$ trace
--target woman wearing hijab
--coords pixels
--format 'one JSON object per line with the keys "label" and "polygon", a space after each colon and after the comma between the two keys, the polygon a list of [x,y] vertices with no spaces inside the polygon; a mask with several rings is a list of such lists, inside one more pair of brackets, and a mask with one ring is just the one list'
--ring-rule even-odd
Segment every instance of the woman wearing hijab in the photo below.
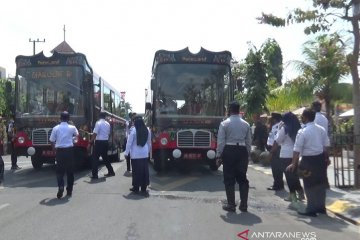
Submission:
{"label": "woman wearing hijab", "polygon": [[130,154],[132,169],[132,183],[133,187],[129,190],[135,193],[139,193],[139,188],[141,188],[141,193],[145,195],[148,194],[146,189],[149,184],[149,174],[148,161],[149,153],[151,149],[151,134],[141,117],[137,117],[134,121],[134,127],[131,131],[128,138],[126,146],[125,155],[126,156]]}
{"label": "woman wearing hijab", "polygon": [[[275,136],[275,140],[277,144],[281,146],[280,154],[281,170],[285,173],[285,177],[289,188],[290,193],[289,197],[284,200],[295,202],[299,199],[300,200],[304,200],[304,194],[303,189],[301,185],[299,177],[296,171],[294,172],[286,171],[287,166],[291,164],[293,156],[293,150],[296,137],[298,131],[301,127],[300,123],[296,115],[295,116],[292,112],[288,112],[283,115],[282,122],[280,129]],[[299,194],[296,197],[296,191]]]}

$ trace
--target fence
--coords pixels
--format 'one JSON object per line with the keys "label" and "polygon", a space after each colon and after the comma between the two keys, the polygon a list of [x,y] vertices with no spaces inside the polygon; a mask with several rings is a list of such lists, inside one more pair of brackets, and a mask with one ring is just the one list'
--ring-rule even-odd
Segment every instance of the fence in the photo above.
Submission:
{"label": "fence", "polygon": [[353,133],[335,133],[331,138],[331,147],[330,154],[333,160],[334,180],[335,186],[341,188],[350,188],[354,187],[355,178],[354,167],[354,155],[353,148],[354,144],[359,144],[359,142],[360,136],[354,137]]}

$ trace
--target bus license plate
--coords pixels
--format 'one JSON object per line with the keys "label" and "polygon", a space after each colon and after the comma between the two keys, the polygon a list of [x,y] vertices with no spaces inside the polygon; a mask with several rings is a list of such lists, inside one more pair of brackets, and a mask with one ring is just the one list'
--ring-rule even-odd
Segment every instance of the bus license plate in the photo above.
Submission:
{"label": "bus license plate", "polygon": [[201,159],[201,154],[199,153],[185,153],[184,155],[184,159],[195,160]]}
{"label": "bus license plate", "polygon": [[55,156],[55,151],[49,150],[43,150],[42,152],[42,156],[52,157]]}

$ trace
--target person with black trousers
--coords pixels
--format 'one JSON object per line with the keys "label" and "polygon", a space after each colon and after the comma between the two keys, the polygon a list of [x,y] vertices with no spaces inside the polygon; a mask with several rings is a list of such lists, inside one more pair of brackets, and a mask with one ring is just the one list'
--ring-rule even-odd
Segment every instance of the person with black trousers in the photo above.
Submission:
{"label": "person with black trousers", "polygon": [[284,188],[283,173],[281,165],[280,154],[281,147],[275,142],[275,137],[277,133],[279,130],[280,123],[282,119],[282,115],[279,113],[272,112],[270,120],[271,124],[271,130],[268,137],[267,145],[268,149],[271,154],[271,159],[270,161],[273,179],[273,184],[272,186],[267,188],[269,190],[275,190],[273,191],[283,190]]}
{"label": "person with black trousers", "polygon": [[17,165],[17,156],[15,146],[15,126],[14,117],[12,117],[9,122],[7,130],[8,140],[10,149],[11,159],[11,170],[18,170],[22,168]]}
{"label": "person with black trousers", "polygon": [[68,198],[72,196],[74,179],[74,175],[73,171],[74,167],[74,149],[73,138],[79,135],[77,128],[74,126],[69,124],[70,116],[68,112],[63,111],[60,116],[61,123],[55,126],[52,131],[49,139],[52,144],[53,149],[56,151],[56,172],[58,187],[57,199],[62,198],[64,190],[64,179],[63,179],[65,172],[67,175],[67,185],[66,189]]}
{"label": "person with black trousers", "polygon": [[[129,120],[126,123],[126,133],[125,146],[124,150],[126,148],[127,140],[129,136],[131,131],[134,127],[134,118],[136,117],[136,113],[134,113],[130,112],[128,116],[129,116]],[[131,159],[130,154],[126,155],[125,156],[127,169],[127,173],[130,173],[131,171]]]}
{"label": "person with black trousers", "polygon": [[149,154],[151,150],[151,135],[150,130],[146,127],[144,122],[141,117],[135,117],[134,122],[134,128],[130,132],[127,143],[125,152],[125,156],[131,155],[132,171],[132,188],[129,190],[137,194],[139,192],[139,188],[141,188],[141,192],[144,196],[148,196],[147,187],[149,184],[149,171],[148,164]]}
{"label": "person with black trousers", "polygon": [[229,104],[229,117],[220,123],[217,139],[216,161],[219,165],[223,163],[223,172],[224,182],[227,200],[227,203],[224,203],[222,207],[225,211],[234,212],[236,211],[235,196],[235,187],[236,181],[239,185],[240,199],[239,211],[243,212],[247,212],[248,190],[249,192],[249,182],[246,175],[249,161],[248,157],[251,149],[251,141],[252,141],[250,125],[239,116],[240,107],[239,102],[234,101]]}
{"label": "person with black trousers", "polygon": [[[286,181],[290,192],[289,196],[283,200],[294,203],[300,200],[304,200],[305,198],[303,189],[301,185],[299,177],[297,171],[291,172],[285,169],[290,165],[292,161],[294,144],[296,136],[298,131],[301,127],[300,123],[296,115],[291,112],[288,112],[283,115],[282,120],[280,124],[279,130],[275,137],[275,143],[281,146],[280,155],[280,164],[282,172],[285,174]],[[271,149],[275,151],[277,149]]]}
{"label": "person with black trousers", "polygon": [[93,151],[92,162],[92,174],[91,179],[98,179],[98,167],[99,157],[101,156],[104,163],[108,171],[109,172],[103,176],[108,177],[115,176],[115,173],[111,164],[108,158],[108,151],[110,131],[111,128],[109,123],[106,120],[106,112],[99,112],[99,120],[96,122],[90,142],[90,145],[94,145]]}
{"label": "person with black trousers", "polygon": [[[303,174],[303,180],[305,193],[307,200],[307,205],[305,210],[299,209],[298,212],[301,215],[315,217],[319,214],[326,214],[326,200],[327,178],[326,171],[327,167],[330,162],[328,153],[328,149],[330,145],[329,139],[325,129],[314,122],[315,118],[315,112],[311,109],[305,109],[301,116],[302,121],[305,126],[298,131],[295,141],[292,163],[287,167],[287,171],[296,171],[297,167]],[[299,162],[300,155],[302,157],[300,163]]]}

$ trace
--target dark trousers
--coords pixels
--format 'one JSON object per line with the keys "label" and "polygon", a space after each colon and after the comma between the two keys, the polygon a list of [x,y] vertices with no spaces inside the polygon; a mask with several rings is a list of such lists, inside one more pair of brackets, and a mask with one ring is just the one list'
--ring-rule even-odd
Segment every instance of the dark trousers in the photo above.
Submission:
{"label": "dark trousers", "polygon": [[0,183],[4,178],[4,162],[2,157],[0,154]]}
{"label": "dark trousers", "polygon": [[99,157],[101,156],[104,163],[108,170],[108,173],[114,173],[114,171],[110,162],[108,158],[108,152],[107,154],[108,148],[108,141],[106,140],[96,140],[95,143],[93,152],[92,163],[92,176],[96,177],[97,175],[98,177],[98,167]]}
{"label": "dark trousers", "polygon": [[137,189],[140,187],[141,187],[141,191],[145,191],[150,182],[149,179],[149,173],[148,162],[148,158],[143,158],[139,159],[132,159],[131,164],[132,162],[132,184],[135,189]]}
{"label": "dark trousers", "polygon": [[301,185],[299,177],[297,171],[292,172],[290,171],[286,171],[286,168],[291,164],[292,160],[292,158],[280,158],[281,165],[281,169],[285,176],[290,193],[294,193],[297,191],[301,191],[303,190]]}
{"label": "dark trousers", "polygon": [[279,155],[280,155],[280,147],[278,147],[275,153],[272,154],[271,162],[271,166],[272,174],[274,180],[273,184],[273,188],[277,188],[280,189],[284,188],[283,176],[282,165]]}
{"label": "dark trousers", "polygon": [[128,155],[124,158],[126,158],[127,171],[131,171],[131,167],[132,163],[130,156],[130,152],[129,155]]}
{"label": "dark trousers", "polygon": [[66,172],[67,178],[67,191],[71,192],[73,190],[74,176],[73,170],[74,168],[74,149],[75,148],[72,147],[68,148],[57,148],[56,151],[56,172],[58,187],[62,189],[64,188],[64,176]]}
{"label": "dark trousers", "polygon": [[327,165],[324,154],[322,154],[315,156],[303,156],[301,161],[299,165],[299,169],[304,173],[303,180],[304,184],[304,188],[307,199],[307,212],[314,212],[323,211],[325,208],[326,194],[327,182],[327,178],[326,173]]}
{"label": "dark trousers", "polygon": [[12,142],[11,140],[9,146],[10,144],[11,163],[13,168],[14,167],[17,166],[17,157],[15,148],[13,140]]}
{"label": "dark trousers", "polygon": [[226,145],[223,152],[222,156],[223,162],[223,171],[224,181],[225,187],[229,187],[234,186],[236,182],[241,186],[248,186],[249,184],[246,175],[248,167],[248,153],[246,147],[242,146],[238,146]]}

